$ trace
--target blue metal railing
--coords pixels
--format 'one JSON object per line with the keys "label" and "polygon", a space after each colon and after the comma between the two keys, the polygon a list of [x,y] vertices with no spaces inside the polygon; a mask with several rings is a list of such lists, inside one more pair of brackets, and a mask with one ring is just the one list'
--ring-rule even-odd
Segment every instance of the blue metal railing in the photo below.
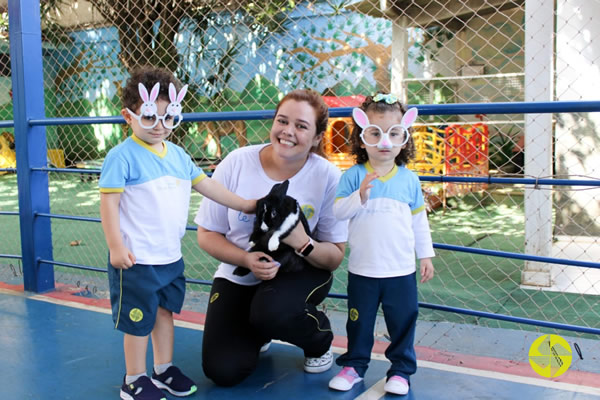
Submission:
{"label": "blue metal railing", "polygon": [[[570,102],[519,103],[418,105],[420,115],[487,114],[508,114],[600,111],[600,101],[576,101]],[[584,180],[520,178],[437,176],[421,176],[421,181],[438,182],[483,183],[494,184],[546,186],[600,186],[600,180],[586,179]],[[600,329],[524,318],[428,303],[420,303],[421,307],[436,310],[525,324],[586,333],[599,334]],[[571,260],[500,251],[434,243],[434,247],[441,250],[454,251],[490,256],[600,269],[600,263]],[[190,122],[216,120],[262,120],[271,119],[274,115],[274,110],[264,110],[260,111],[243,111],[212,113],[196,113],[184,114],[184,119]],[[88,117],[29,119],[29,126],[97,124],[107,124],[124,123],[123,117]],[[37,264],[61,266],[97,272],[106,272],[106,269],[57,261],[37,257]],[[30,171],[90,174],[99,174],[101,170],[36,167]],[[100,218],[81,217],[48,213],[36,213],[35,217],[53,218],[91,222],[100,222]],[[331,108],[330,117],[346,117],[351,115],[352,108]],[[193,284],[211,285],[212,281],[193,279],[188,279],[188,283]],[[329,298],[348,299],[344,294],[330,293]],[[0,126],[11,126],[12,121],[1,121]],[[0,255],[1,258],[22,258],[14,255]],[[1,212],[5,215],[19,215],[15,212]],[[187,230],[196,230],[196,227],[190,226]]]}

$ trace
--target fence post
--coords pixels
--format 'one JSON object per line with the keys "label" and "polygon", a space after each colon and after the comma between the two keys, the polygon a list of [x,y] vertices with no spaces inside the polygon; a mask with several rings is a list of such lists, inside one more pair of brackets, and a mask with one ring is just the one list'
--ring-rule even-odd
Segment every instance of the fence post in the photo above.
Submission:
{"label": "fence post", "polygon": [[[548,39],[554,36],[554,2],[543,0],[527,0],[525,4],[525,101],[551,101],[553,94],[553,41]],[[525,188],[525,253],[547,257],[551,256],[552,240],[552,198],[547,186]],[[552,114],[530,114],[525,115],[525,176],[530,177],[552,176]],[[551,264],[526,261],[521,281],[523,285],[546,287],[553,286]]]}
{"label": "fence post", "polygon": [[409,50],[408,39],[408,25],[406,16],[400,16],[398,23],[392,20],[392,60],[391,83],[391,93],[400,95],[403,103],[406,104],[408,96],[407,94],[408,88],[404,80],[406,79],[408,67],[408,54]]}
{"label": "fence post", "polygon": [[20,223],[21,245],[24,279],[24,289],[28,291],[42,292],[54,289],[54,274],[52,265],[40,265],[38,259],[52,260],[51,224],[49,218],[36,218],[36,213],[49,213],[48,173],[44,171],[33,171],[32,168],[45,167],[47,154],[46,143],[46,128],[42,126],[30,126],[28,120],[34,118],[44,118],[44,90],[40,12],[40,0],[9,0],[9,23],[14,125],[17,166],[17,175]]}

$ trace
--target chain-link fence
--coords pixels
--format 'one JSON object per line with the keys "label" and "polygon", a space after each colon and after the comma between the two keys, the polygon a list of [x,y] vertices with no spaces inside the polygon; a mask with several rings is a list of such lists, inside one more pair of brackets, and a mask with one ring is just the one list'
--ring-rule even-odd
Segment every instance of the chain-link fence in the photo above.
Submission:
{"label": "chain-link fence", "polygon": [[[91,0],[42,2],[44,86],[47,117],[119,115],[121,89],[133,67],[148,64],[166,67],[190,87],[184,103],[184,112],[195,112],[273,109],[283,95],[294,88],[309,87],[322,93],[331,106],[357,106],[364,96],[380,91],[398,92],[409,104],[516,102],[535,100],[595,100],[600,92],[598,66],[600,4],[595,0],[557,1],[544,27],[537,26],[523,0],[449,1],[278,1],[264,2],[146,1],[142,2]],[[569,186],[526,189],[524,185],[503,185],[427,182],[423,186],[428,201],[434,242],[579,260],[597,261],[600,247],[600,194],[597,186],[573,191]],[[549,126],[538,114],[421,116],[415,135],[418,153],[411,167],[423,175],[598,179],[598,113],[576,114],[553,114]],[[476,255],[462,252],[437,251],[435,280],[420,287],[421,301],[599,328],[600,271],[556,264],[539,267],[520,260]],[[213,121],[182,124],[171,139],[184,147],[201,166],[210,171],[231,149],[268,140],[269,121]],[[47,126],[48,161],[51,166],[98,169],[107,151],[129,135],[125,126],[111,125]],[[54,219],[51,228],[56,261],[106,268],[107,253],[100,223]],[[99,217],[99,196],[94,175],[50,173],[51,213]],[[353,163],[348,151],[348,136],[352,122],[351,118],[332,118],[324,141],[328,157],[344,169]],[[194,232],[188,232],[183,243],[188,278],[210,280],[217,263],[197,247]],[[0,120],[12,120],[7,14],[3,13],[0,28],[3,37],[0,69]],[[86,288],[100,296],[106,291],[105,276],[57,266],[55,279],[62,283]],[[1,253],[19,254],[17,217],[1,216],[2,238]],[[533,196],[540,191],[548,195],[549,216],[530,229],[527,216]],[[11,174],[0,176],[0,203],[3,211],[16,211],[16,180]],[[551,62],[537,72],[530,69],[540,57],[526,51],[532,40],[552,46]],[[421,318],[483,323],[476,318],[422,310]],[[530,87],[548,75],[549,98],[538,98]],[[345,266],[336,272],[333,292],[345,293]],[[2,142],[2,167],[11,167],[11,153]],[[190,224],[201,198],[195,193],[190,211]],[[344,309],[345,301],[329,300],[331,307]],[[546,144],[541,146],[536,131],[545,132]],[[546,252],[528,251],[533,241]],[[539,169],[527,169],[541,159],[546,160]],[[0,140],[11,141],[11,132],[8,128]],[[529,280],[528,270],[543,277]]]}

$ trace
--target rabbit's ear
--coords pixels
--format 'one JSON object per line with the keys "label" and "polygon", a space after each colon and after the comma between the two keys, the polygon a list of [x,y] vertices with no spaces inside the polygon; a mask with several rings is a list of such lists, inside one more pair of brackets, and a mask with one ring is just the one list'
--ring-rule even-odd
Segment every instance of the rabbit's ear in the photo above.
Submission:
{"label": "rabbit's ear", "polygon": [[148,102],[148,92],[144,85],[140,82],[139,84],[138,82],[138,89],[140,96],[143,101],[144,102]]}
{"label": "rabbit's ear", "polygon": [[352,115],[354,119],[358,126],[364,129],[365,127],[369,125],[369,122],[368,117],[364,111],[362,109],[358,108],[353,108]]}
{"label": "rabbit's ear", "polygon": [[418,115],[418,109],[415,107],[409,108],[402,118],[401,123],[402,126],[406,129],[408,129],[415,121]]}
{"label": "rabbit's ear", "polygon": [[177,96],[177,92],[174,84],[173,83],[169,83],[169,98],[171,103],[174,103],[176,100]]}
{"label": "rabbit's ear", "polygon": [[154,102],[157,98],[159,93],[160,88],[160,84],[158,81],[153,87],[150,94],[150,101]]}
{"label": "rabbit's ear", "polygon": [[183,99],[187,92],[188,86],[187,84],[183,86],[183,87],[177,96],[177,102],[180,103],[181,103]]}

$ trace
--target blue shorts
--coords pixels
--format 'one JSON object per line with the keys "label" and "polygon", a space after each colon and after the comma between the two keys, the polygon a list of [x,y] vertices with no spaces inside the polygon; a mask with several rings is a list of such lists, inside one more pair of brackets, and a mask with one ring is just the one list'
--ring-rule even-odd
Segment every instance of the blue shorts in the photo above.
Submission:
{"label": "blue shorts", "polygon": [[148,265],[136,264],[128,269],[116,269],[108,262],[108,272],[113,321],[115,322],[115,329],[136,336],[147,336],[154,329],[158,307],[161,307],[175,313],[180,313],[185,295],[184,263],[182,258],[174,263],[163,265]]}

